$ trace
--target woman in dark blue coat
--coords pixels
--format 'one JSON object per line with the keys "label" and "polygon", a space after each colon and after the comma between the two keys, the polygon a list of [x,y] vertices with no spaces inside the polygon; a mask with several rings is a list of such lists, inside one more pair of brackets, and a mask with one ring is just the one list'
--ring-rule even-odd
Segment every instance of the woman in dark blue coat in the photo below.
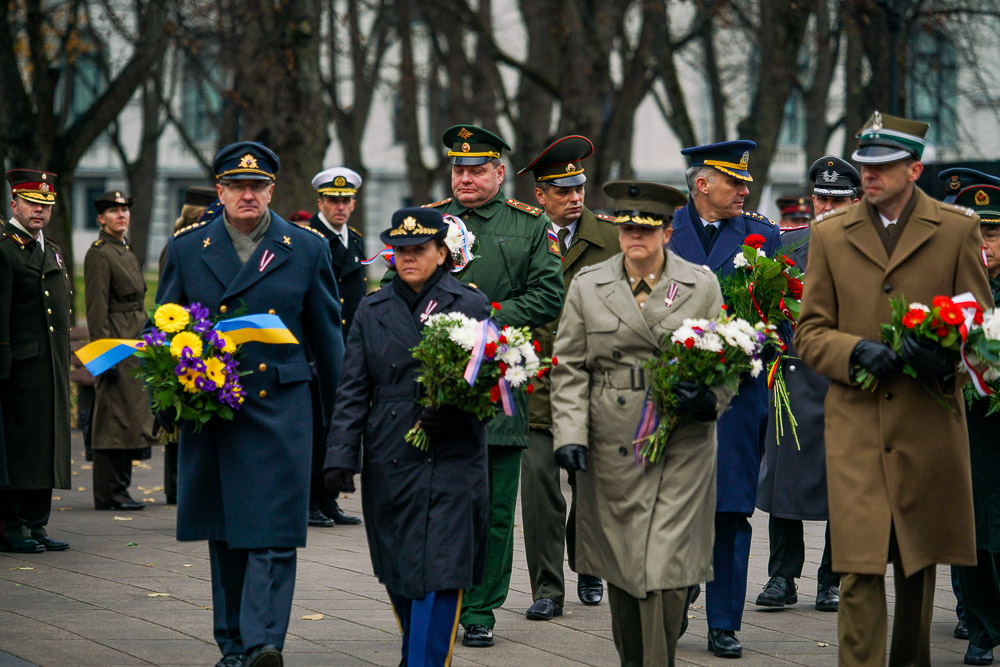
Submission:
{"label": "woman in dark blue coat", "polygon": [[[329,492],[353,491],[353,473],[360,471],[364,490],[362,503],[374,572],[386,587],[403,633],[402,652],[404,666],[448,664],[461,607],[462,591],[481,582],[485,555],[489,487],[484,426],[469,413],[455,407],[423,408],[418,404],[420,366],[409,351],[421,341],[421,329],[429,314],[457,311],[479,320],[490,316],[490,302],[481,292],[455,279],[448,270],[454,265],[444,239],[447,227],[440,212],[430,208],[411,208],[398,210],[380,239],[394,248],[397,273],[390,284],[363,299],[356,313],[347,344],[345,365],[327,443],[325,479]],[[418,419],[431,438],[428,452],[405,443],[404,436]]]}

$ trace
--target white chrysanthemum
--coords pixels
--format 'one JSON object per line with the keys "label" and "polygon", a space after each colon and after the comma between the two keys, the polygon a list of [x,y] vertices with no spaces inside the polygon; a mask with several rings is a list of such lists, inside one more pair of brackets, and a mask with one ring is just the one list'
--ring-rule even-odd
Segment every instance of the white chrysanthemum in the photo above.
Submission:
{"label": "white chrysanthemum", "polygon": [[706,331],[700,338],[695,338],[695,348],[717,353],[723,350],[722,340],[720,336],[714,333]]}
{"label": "white chrysanthemum", "polygon": [[763,257],[767,257],[767,255],[765,251],[764,252],[762,248],[757,248],[757,256],[758,258]]}
{"label": "white chrysanthemum", "polygon": [[993,367],[988,367],[983,374],[983,378],[988,382],[992,382],[1000,379],[1000,370]]}
{"label": "white chrysanthemum", "polygon": [[743,253],[739,253],[735,255],[733,262],[735,268],[746,268],[749,264]]}
{"label": "white chrysanthemum", "polygon": [[917,302],[913,302],[909,304],[909,309],[917,309],[922,310],[925,312],[930,312],[930,308],[923,304]]}
{"label": "white chrysanthemum", "polygon": [[476,341],[476,332],[474,327],[457,326],[449,329],[449,339],[464,349],[471,351]]}
{"label": "white chrysanthemum", "polygon": [[530,377],[527,371],[523,368],[519,366],[510,366],[507,370],[504,377],[510,383],[512,387],[518,387],[527,381]]}
{"label": "white chrysanthemum", "polygon": [[751,377],[755,378],[759,376],[763,369],[763,362],[759,359],[751,359],[750,372]]}
{"label": "white chrysanthemum", "polygon": [[982,325],[983,330],[989,340],[1000,340],[1000,311],[992,309],[985,313]]}
{"label": "white chrysanthemum", "polygon": [[520,366],[524,360],[517,346],[508,345],[498,347],[497,358],[505,363],[509,366]]}

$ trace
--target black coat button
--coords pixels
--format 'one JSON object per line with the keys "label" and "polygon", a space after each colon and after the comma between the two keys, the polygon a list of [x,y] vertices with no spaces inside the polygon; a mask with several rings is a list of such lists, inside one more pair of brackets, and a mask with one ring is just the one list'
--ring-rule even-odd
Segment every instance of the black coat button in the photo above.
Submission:
{"label": "black coat button", "polygon": [[887,444],[885,444],[884,447],[884,451],[887,452],[891,452],[892,450],[892,449],[891,445]]}
{"label": "black coat button", "polygon": [[393,418],[396,416],[396,412],[395,410],[391,410],[389,414],[390,417]]}
{"label": "black coat button", "polygon": [[625,405],[626,401],[624,397],[623,396],[619,396],[617,399],[618,404],[621,405]]}
{"label": "black coat button", "polygon": [[883,398],[887,400],[891,400],[893,398],[893,394],[890,392],[886,392],[883,396]]}
{"label": "black coat button", "polygon": [[883,285],[883,292],[888,293],[892,291],[892,287],[890,284],[887,284]]}
{"label": "black coat button", "polygon": [[620,351],[618,350],[614,350],[616,351],[613,351],[612,355],[615,360],[617,360],[621,359],[622,355]]}
{"label": "black coat button", "polygon": [[626,448],[627,447],[621,446],[618,451],[621,456],[626,456],[628,452]]}

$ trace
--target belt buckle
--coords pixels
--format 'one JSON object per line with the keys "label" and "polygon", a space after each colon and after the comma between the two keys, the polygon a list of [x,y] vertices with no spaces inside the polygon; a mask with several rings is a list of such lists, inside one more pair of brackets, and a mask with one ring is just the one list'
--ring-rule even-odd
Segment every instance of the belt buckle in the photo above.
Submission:
{"label": "belt buckle", "polygon": [[[630,371],[630,389],[634,391],[640,391],[645,389],[645,373],[644,368],[641,367],[637,368],[633,367],[629,369]],[[636,382],[638,376],[638,384]]]}

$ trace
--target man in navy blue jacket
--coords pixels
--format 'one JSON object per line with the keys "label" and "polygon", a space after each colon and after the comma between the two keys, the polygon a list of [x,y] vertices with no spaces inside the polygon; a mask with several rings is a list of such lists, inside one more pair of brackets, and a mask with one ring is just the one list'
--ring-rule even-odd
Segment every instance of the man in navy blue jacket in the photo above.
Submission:
{"label": "man in navy blue jacket", "polygon": [[[708,648],[719,657],[742,657],[742,647],[735,633],[740,629],[746,590],[751,528],[748,518],[754,512],[758,476],[764,440],[768,400],[765,374],[758,378],[744,380],[729,408],[718,421],[718,474],[713,563],[715,579],[706,586],[706,607],[709,630]],[[748,171],[749,154],[756,146],[754,141],[740,140],[688,148],[681,151],[691,161],[686,176],[690,196],[689,203],[675,214],[669,248],[684,259],[704,265],[725,277],[734,270],[733,260],[749,234],[758,234],[764,237],[763,251],[772,257],[781,245],[779,229],[771,220],[757,213],[742,210],[752,177]]]}

